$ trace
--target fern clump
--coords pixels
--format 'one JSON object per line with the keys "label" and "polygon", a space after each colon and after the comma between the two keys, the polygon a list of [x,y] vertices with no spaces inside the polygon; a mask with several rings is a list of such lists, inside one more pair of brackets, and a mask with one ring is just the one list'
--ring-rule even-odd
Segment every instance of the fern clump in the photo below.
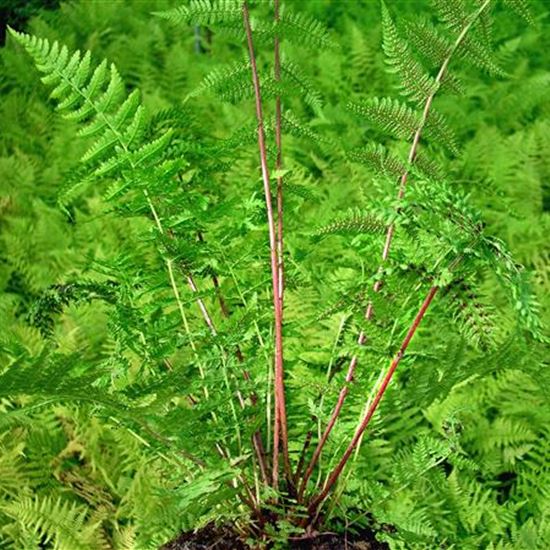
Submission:
{"label": "fern clump", "polygon": [[[166,2],[131,2],[112,7],[98,1],[65,5],[63,15],[32,22],[29,34],[10,29],[10,46],[1,52],[0,111],[9,131],[0,140],[0,319],[7,319],[0,338],[0,544],[16,548],[157,548],[179,533],[214,523],[232,524],[236,534],[254,545],[285,547],[320,530],[367,532],[392,548],[534,548],[550,540],[546,523],[547,402],[544,360],[548,246],[547,242],[548,111],[543,91],[548,75],[536,42],[547,40],[536,23],[540,6],[520,1],[463,0],[331,6],[270,3],[229,0],[193,0],[167,10]],[[49,92],[34,86],[24,49]]]}

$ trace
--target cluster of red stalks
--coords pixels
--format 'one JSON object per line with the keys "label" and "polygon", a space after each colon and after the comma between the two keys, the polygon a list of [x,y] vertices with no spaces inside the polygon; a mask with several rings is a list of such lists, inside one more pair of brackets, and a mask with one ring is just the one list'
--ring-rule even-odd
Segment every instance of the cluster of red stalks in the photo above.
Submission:
{"label": "cluster of red stalks", "polygon": [[[307,491],[308,482],[314,472],[325,445],[340,415],[354,378],[358,362],[357,354],[351,358],[344,382],[327,424],[307,464],[305,459],[308,454],[312,438],[312,431],[307,435],[297,468],[293,471],[289,457],[287,420],[285,395],[283,341],[284,279],[283,244],[283,186],[281,173],[282,163],[281,101],[278,95],[275,100],[275,135],[277,152],[275,169],[277,170],[276,202],[273,206],[270,172],[268,164],[261,90],[248,7],[245,0],[242,7],[243,24],[246,35],[257,118],[257,140],[265,198],[268,225],[274,318],[274,405],[271,458],[266,455],[260,432],[255,433],[252,440],[255,456],[263,483],[279,491],[281,482],[279,474],[283,473],[286,492],[290,500],[308,511],[296,520],[297,524],[308,529],[314,528],[319,521],[321,507],[336,484],[351,456],[359,444],[399,364],[440,287],[431,286],[423,300],[397,352],[383,376],[357,427],[346,449],[318,492],[309,495]],[[485,0],[475,14],[464,26],[442,64],[434,82],[433,92],[426,98],[419,125],[412,139],[408,157],[408,165],[398,182],[397,196],[399,200],[404,197],[411,168],[415,161],[421,137],[429,116],[434,97],[447,72],[449,63],[473,24],[489,5],[491,0]],[[243,491],[242,499],[252,510],[254,516],[261,526],[275,519],[271,513],[266,512],[244,477],[239,477]],[[382,287],[382,269],[389,256],[396,226],[392,223],[387,229],[377,280],[373,287],[373,292],[378,293]],[[276,81],[281,78],[280,41],[277,35],[274,42],[274,69]],[[199,306],[206,323],[215,336],[216,330],[204,303],[199,299]],[[370,321],[374,316],[373,304],[369,303],[365,312],[365,321]],[[357,340],[359,347],[367,343],[367,334],[361,330]],[[279,0],[274,0],[274,21],[279,22]],[[188,274],[188,283],[194,293],[198,290],[192,278]],[[229,315],[220,296],[220,304],[223,316]],[[257,403],[257,396],[251,395],[252,404]],[[241,351],[237,349],[237,358],[242,361]],[[242,375],[248,380],[250,375],[244,370]],[[244,401],[239,394],[240,406],[244,407]]]}

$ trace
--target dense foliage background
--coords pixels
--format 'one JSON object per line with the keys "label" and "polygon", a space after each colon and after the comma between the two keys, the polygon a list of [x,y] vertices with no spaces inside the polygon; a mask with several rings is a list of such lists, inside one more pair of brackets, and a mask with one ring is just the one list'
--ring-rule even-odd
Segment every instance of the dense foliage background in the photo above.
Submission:
{"label": "dense foliage background", "polygon": [[[209,367],[218,360],[213,344],[200,347],[204,370],[198,377],[189,343],[206,337],[197,312],[189,313],[190,334],[175,328],[180,323],[153,229],[135,196],[113,204],[123,191],[117,184],[100,188],[83,177],[78,160],[86,146],[76,138],[76,127],[58,118],[30,60],[10,40],[0,53],[0,375],[19,367],[19,378],[0,377],[0,548],[153,549],[182,531],[222,517],[238,522],[241,511],[222,482],[232,475],[224,464],[202,476],[150,432],[177,442],[181,449],[194,451],[197,439],[215,442],[240,429],[253,430],[244,413],[229,410],[229,383],[242,384],[230,370],[225,380]],[[348,473],[347,487],[329,509],[335,530],[372,524],[394,548],[442,548],[541,549],[550,547],[549,375],[545,363],[545,344],[521,333],[493,280],[487,276],[467,309],[450,298],[435,309]],[[166,189],[168,226],[179,235],[196,234],[197,227],[207,229],[205,244],[181,246],[177,252],[188,259],[205,290],[214,271],[234,315],[221,332],[225,343],[252,349],[256,336],[269,340],[268,273],[265,257],[265,223],[254,154],[252,102],[224,103],[209,92],[193,93],[212,69],[242,54],[230,36],[177,28],[149,14],[175,5],[167,0],[86,1],[65,3],[28,21],[27,31],[115,62],[129,89],[140,88],[153,117],[150,130],[177,122],[177,144],[184,158],[176,201],[173,189]],[[352,307],[376,266],[364,265],[362,253],[370,237],[311,239],[317,228],[385,191],[366,166],[351,162],[343,152],[379,136],[344,108],[349,101],[394,93],[394,77],[385,70],[380,33],[380,5],[375,1],[335,2],[288,2],[328,25],[335,46],[313,54],[292,46],[286,53],[315,83],[305,103],[295,98],[292,106],[304,122],[285,142],[285,168],[289,170],[286,218],[289,280],[286,326],[292,452],[299,452],[313,412],[323,420],[330,410],[318,405],[319,392],[331,403],[340,386],[326,383],[327,364],[340,378],[357,330]],[[459,139],[460,155],[440,159],[442,172],[481,210],[489,232],[503,239],[531,275],[544,326],[548,320],[550,279],[550,82],[547,2],[532,2],[533,25],[502,9],[490,33],[502,74],[495,76],[459,67],[465,83],[461,95],[442,98],[438,106],[450,119]],[[330,446],[332,454],[346,441],[386,355],[375,358],[372,350],[364,352],[366,371]],[[397,22],[431,16],[433,9],[427,1],[387,2]],[[180,405],[186,395],[200,395],[206,385],[212,394],[200,422]],[[269,361],[261,348],[249,361],[261,394]],[[124,388],[124,403],[99,400],[98,387],[108,394]],[[80,384],[79,392],[58,375],[70,371]],[[173,376],[156,383],[156,373],[175,365]],[[387,338],[387,326],[377,326],[374,338]],[[218,296],[209,290],[204,299],[215,304]],[[211,410],[219,410],[219,423],[210,421]],[[182,289],[184,304],[194,300]],[[18,383],[27,390],[13,396]],[[415,247],[404,239],[400,248]]]}

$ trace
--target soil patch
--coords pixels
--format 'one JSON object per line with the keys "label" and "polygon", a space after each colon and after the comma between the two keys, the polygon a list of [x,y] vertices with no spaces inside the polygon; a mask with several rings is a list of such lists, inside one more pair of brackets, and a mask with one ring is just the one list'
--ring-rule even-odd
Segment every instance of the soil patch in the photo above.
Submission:
{"label": "soil patch", "polygon": [[[243,541],[229,526],[217,526],[210,524],[196,532],[183,533],[175,539],[162,546],[160,550],[252,550]],[[358,533],[337,534],[331,533],[322,533],[312,537],[293,540],[289,541],[288,548],[298,550],[389,550],[389,545],[376,541],[372,531],[365,530]]]}

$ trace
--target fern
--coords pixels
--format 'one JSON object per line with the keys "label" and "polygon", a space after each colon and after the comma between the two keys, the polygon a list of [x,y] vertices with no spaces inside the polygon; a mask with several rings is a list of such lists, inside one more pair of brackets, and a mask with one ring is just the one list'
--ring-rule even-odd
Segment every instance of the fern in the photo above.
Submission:
{"label": "fern", "polygon": [[63,550],[81,550],[94,548],[90,542],[90,527],[85,528],[86,509],[73,503],[65,502],[61,500],[53,501],[49,498],[28,497],[14,502],[3,507],[4,513],[22,523],[41,537],[45,544],[51,541],[56,549]]}
{"label": "fern", "polygon": [[[544,317],[547,313],[546,195],[548,132],[543,48],[546,38],[537,27],[521,35],[519,17],[503,17],[494,3],[463,0],[439,3],[439,23],[425,5],[384,6],[379,7],[304,5],[297,15],[276,4],[242,2],[193,0],[152,20],[144,3],[132,0],[125,4],[70,3],[59,18],[35,21],[30,28],[51,42],[14,32],[54,91],[50,100],[36,88],[27,64],[9,45],[0,53],[3,133],[0,143],[0,318],[6,321],[0,340],[0,527],[2,543],[18,548],[157,548],[181,532],[215,521],[232,525],[259,544],[287,544],[305,530],[374,530],[378,539],[400,548],[500,548],[549,546],[545,519],[548,470]],[[272,353],[284,362],[287,420],[288,467],[274,446]],[[272,202],[273,233],[285,234],[275,256],[279,294],[269,273],[261,182]],[[90,53],[69,53],[55,39],[78,44],[89,32],[110,28],[88,42],[99,59],[116,57],[117,66],[93,62]],[[516,77],[497,81],[461,68],[468,63],[492,75]],[[51,102],[60,105],[66,126],[49,115]],[[273,336],[279,327],[285,351],[273,353]],[[398,82],[402,100],[385,97],[393,82]],[[339,107],[348,103],[368,133]],[[284,313],[278,326],[270,316],[279,302]],[[264,111],[255,121],[250,117],[258,102]],[[502,3],[523,11],[526,2]],[[213,55],[224,63],[211,71]],[[249,50],[244,62],[238,41]],[[439,98],[461,90],[461,98]],[[328,30],[313,15],[330,22]]]}
{"label": "fern", "polygon": [[160,12],[154,14],[177,24],[184,24],[195,23],[203,25],[213,25],[221,23],[233,24],[239,23],[242,16],[241,4],[236,0],[192,0],[188,6],[181,6],[168,11]]}
{"label": "fern", "polygon": [[412,55],[406,43],[401,39],[388,11],[386,5],[382,2],[382,16],[383,46],[391,72],[397,74],[401,81],[401,91],[404,96],[408,97],[417,102],[425,101],[430,94],[434,93],[436,86],[434,79],[430,77]]}
{"label": "fern", "polygon": [[283,82],[285,81],[297,88],[304,100],[304,102],[314,109],[320,109],[322,105],[322,100],[320,94],[309,81],[307,77],[295,63],[291,62],[285,62],[281,67],[283,78]]}
{"label": "fern", "polygon": [[105,61],[98,65],[92,73],[90,63],[91,55],[88,51],[83,57],[77,50],[70,58],[67,48],[55,42],[51,45],[48,41],[10,30],[15,39],[23,45],[36,62],[38,69],[47,75],[42,79],[46,85],[56,86],[50,95],[58,101],[58,108],[66,118],[87,124],[79,131],[82,136],[97,137],[82,157],[82,161],[96,167],[93,172],[94,177],[104,176],[114,171],[121,172],[126,167],[146,169],[160,159],[169,142],[171,135],[170,130],[149,143],[142,144],[141,140],[145,127],[145,116],[144,109],[139,103],[138,91],[134,91],[126,99],[123,82],[115,66],[111,65],[109,70]]}
{"label": "fern", "polygon": [[315,234],[317,236],[332,234],[352,234],[375,233],[382,234],[385,230],[385,225],[371,215],[367,215],[359,211],[351,211],[340,219],[329,224],[319,229]]}
{"label": "fern", "polygon": [[[365,118],[378,128],[401,139],[410,138],[418,128],[420,124],[420,116],[411,108],[395,99],[389,98],[374,98],[360,104],[351,103],[347,106],[351,111]],[[426,128],[427,135],[436,142],[444,146],[457,155],[456,138],[441,114],[433,112],[428,120]]]}
{"label": "fern", "polygon": [[403,174],[405,167],[401,161],[390,153],[381,144],[374,144],[362,149],[358,149],[348,152],[348,158],[353,161],[362,163],[370,167],[376,172],[391,176],[397,178]]}
{"label": "fern", "polygon": [[359,104],[355,103],[348,104],[348,108],[353,112],[365,118],[378,128],[387,132],[399,138],[408,138],[412,136],[419,123],[419,118],[416,112],[409,107],[392,98],[375,98]]}
{"label": "fern", "polygon": [[336,47],[326,27],[320,22],[305,14],[285,10],[281,15],[280,19],[275,27],[276,34],[289,41],[304,46],[311,48],[329,49]]}

